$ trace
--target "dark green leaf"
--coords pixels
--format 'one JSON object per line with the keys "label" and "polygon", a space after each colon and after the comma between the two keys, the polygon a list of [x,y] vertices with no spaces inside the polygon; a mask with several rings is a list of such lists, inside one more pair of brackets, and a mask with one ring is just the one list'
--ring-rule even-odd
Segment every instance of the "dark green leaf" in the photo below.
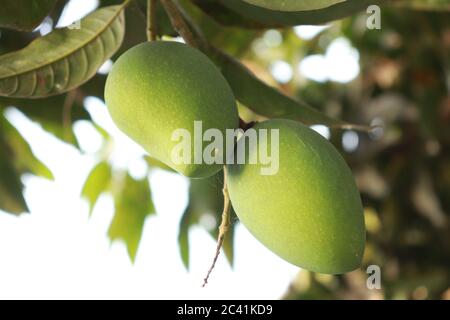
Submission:
{"label": "dark green leaf", "polygon": [[[17,215],[28,211],[27,205],[24,198],[22,193],[23,189],[23,185],[20,179],[20,176],[15,170],[8,158],[1,154],[0,157],[0,209],[4,211],[12,213]],[[1,153],[5,152],[5,144],[4,146],[0,140]]]}
{"label": "dark green leaf", "polygon": [[114,196],[115,198],[115,214],[108,232],[109,237],[112,241],[117,240],[121,240],[126,243],[129,256],[134,262],[145,222],[148,215],[156,213],[152,200],[149,184],[147,179],[137,181],[127,174],[124,179],[120,181]]}
{"label": "dark green leaf", "polygon": [[8,154],[9,153],[8,146],[0,135],[0,146],[1,150],[0,159],[0,208],[1,210],[15,214],[20,214],[29,210],[22,193],[23,189],[23,185],[19,175],[12,164],[11,159]]}
{"label": "dark green leaf", "polygon": [[382,4],[387,2],[387,0],[350,0],[336,4],[328,8],[316,10],[296,12],[287,12],[275,11],[251,5],[240,0],[194,0],[194,3],[212,17],[222,24],[241,27],[262,29],[302,25],[320,25],[335,20],[341,19],[355,14],[364,10],[371,4]]}
{"label": "dark green leaf", "polygon": [[21,174],[14,166],[15,154],[4,133],[8,125],[10,125],[4,117],[0,114],[0,209],[15,214],[20,214],[29,210],[28,209],[23,194],[23,185],[21,181]]}
{"label": "dark green leaf", "polygon": [[189,230],[193,223],[191,220],[193,214],[190,208],[188,207],[183,214],[181,220],[180,219],[178,238],[179,250],[182,261],[186,269],[189,269],[190,262],[190,258],[189,235]]}
{"label": "dark green leaf", "polygon": [[0,57],[0,95],[12,97],[39,98],[66,92],[81,85],[92,77],[103,63],[117,51],[122,42],[124,34],[124,5],[101,8],[80,21],[80,29],[56,29],[48,35],[37,39],[24,49],[6,54]]}
{"label": "dark green leaf", "polygon": [[0,115],[0,209],[17,214],[28,211],[23,195],[23,185],[20,179],[21,175],[25,173],[31,173],[49,179],[53,179],[53,175],[49,169],[39,160],[34,155],[29,145],[20,134],[8,121],[3,115]]}
{"label": "dark green leaf", "polygon": [[322,124],[333,127],[342,127],[353,126],[338,120],[332,118],[300,101],[294,99],[285,95],[278,90],[266,84],[253,75],[250,70],[233,58],[223,53],[216,51],[215,59],[221,68],[223,74],[230,84],[237,99],[243,104],[256,113],[269,118],[283,118],[290,119],[302,122],[306,124]]}
{"label": "dark green leaf", "polygon": [[40,161],[35,157],[29,145],[20,134],[7,120],[3,118],[3,122],[1,126],[1,130],[0,132],[8,145],[11,153],[10,156],[14,157],[14,167],[18,173],[32,173],[38,176],[46,178],[52,180],[54,177],[50,170]]}
{"label": "dark green leaf", "polygon": [[37,27],[41,22],[50,12],[57,0],[2,0],[0,14],[0,27],[14,29],[24,31],[31,31]]}
{"label": "dark green leaf", "polygon": [[112,175],[110,165],[106,162],[101,162],[95,166],[88,177],[82,190],[82,197],[87,199],[89,204],[89,214],[92,214],[92,211],[97,201],[101,194],[108,190],[110,186]]}

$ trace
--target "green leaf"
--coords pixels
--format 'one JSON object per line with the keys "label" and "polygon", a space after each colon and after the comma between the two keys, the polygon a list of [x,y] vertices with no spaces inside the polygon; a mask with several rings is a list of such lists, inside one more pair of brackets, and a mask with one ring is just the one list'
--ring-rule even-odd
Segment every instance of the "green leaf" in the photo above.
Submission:
{"label": "green leaf", "polygon": [[[278,90],[266,84],[259,79],[247,68],[233,58],[219,51],[215,50],[214,59],[221,68],[222,73],[228,81],[238,101],[256,113],[269,118],[284,118],[299,121],[309,125],[314,124],[323,124],[332,127],[351,127],[356,128],[361,127],[346,123],[340,120],[332,118],[302,102],[285,95]],[[365,130],[369,128],[362,128]]]}
{"label": "green leaf", "polygon": [[17,172],[21,174],[24,173],[32,173],[36,175],[50,180],[54,179],[53,175],[49,169],[39,160],[35,157],[28,143],[24,139],[18,131],[4,118],[3,119],[0,132],[8,145],[12,156],[14,157],[14,166]]}
{"label": "green leaf", "polygon": [[273,0],[243,0],[246,2],[258,6],[273,10],[290,11],[308,11],[321,9],[329,7],[338,3],[344,2],[346,0],[284,0],[280,1],[280,0],[275,1]]}
{"label": "green leaf", "polygon": [[[23,196],[23,185],[20,179],[20,175],[16,172],[10,160],[3,155],[0,155],[0,209],[4,211],[18,215],[28,211],[28,208],[25,200]],[[5,150],[5,144],[4,146],[0,140],[0,147],[3,153]]]}
{"label": "green leaf", "polygon": [[87,179],[82,190],[82,197],[87,199],[89,204],[89,214],[91,215],[94,207],[97,201],[101,194],[109,189],[111,181],[112,175],[111,169],[110,165],[106,162],[99,162],[93,169]]}
{"label": "green leaf", "polygon": [[2,0],[0,15],[0,27],[14,29],[24,31],[31,31],[36,28],[52,9],[57,0]]}
{"label": "green leaf", "polygon": [[[211,215],[215,220],[215,225],[212,229],[208,230],[209,234],[216,240],[218,236],[218,229],[221,219],[223,208],[223,195],[222,191],[223,181],[223,171],[216,175],[205,179],[190,179],[189,202],[188,206],[184,212],[180,221],[178,239],[180,253],[183,263],[188,270],[189,266],[189,230],[192,226],[199,225],[202,217],[206,215]],[[222,248],[230,264],[233,265],[234,255],[234,244],[233,246],[235,224],[233,223],[226,236]],[[234,210],[230,216],[235,217]],[[214,252],[211,252],[211,260],[213,257]]]}
{"label": "green leaf", "polygon": [[49,179],[53,179],[53,175],[49,169],[39,160],[34,155],[29,145],[20,134],[8,121],[3,115],[0,115],[0,209],[15,214],[19,214],[28,211],[27,205],[23,196],[23,185],[21,181],[22,174],[27,173],[31,173]]}
{"label": "green leaf", "polygon": [[193,223],[191,220],[193,215],[191,209],[188,208],[184,212],[180,221],[179,228],[178,237],[178,241],[180,256],[184,265],[186,269],[189,269],[190,262],[190,258],[189,235],[189,230]]}
{"label": "green leaf", "polygon": [[341,19],[355,14],[366,9],[370,4],[381,4],[386,3],[386,0],[348,0],[344,2],[336,4],[328,8],[310,11],[290,12],[273,11],[246,3],[241,0],[193,0],[195,4],[221,24],[249,28],[261,29],[283,27],[302,25],[321,25],[331,21]]}
{"label": "green leaf", "polygon": [[0,57],[0,96],[30,98],[39,98],[64,93],[79,86],[94,76],[99,67],[118,50],[123,40],[124,32],[124,5],[120,5],[102,8],[94,12],[82,20],[79,29],[56,29],[46,36],[37,39],[24,49],[4,55]]}
{"label": "green leaf", "polygon": [[141,237],[145,221],[148,215],[156,213],[152,200],[149,184],[147,179],[137,181],[127,174],[121,182],[116,193],[114,194],[115,202],[115,214],[108,232],[109,237],[112,241],[117,240],[122,240],[126,243],[129,256],[133,262],[134,262]]}

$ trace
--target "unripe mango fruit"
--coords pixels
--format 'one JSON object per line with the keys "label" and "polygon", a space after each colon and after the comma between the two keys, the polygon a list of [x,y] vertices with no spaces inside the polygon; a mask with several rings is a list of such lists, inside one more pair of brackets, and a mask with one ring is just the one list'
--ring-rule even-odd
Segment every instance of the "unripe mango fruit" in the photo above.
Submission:
{"label": "unripe mango fruit", "polygon": [[[197,178],[212,176],[223,167],[219,164],[194,163],[194,140],[203,138],[194,134],[194,121],[202,121],[202,130],[217,129],[225,136],[225,130],[238,128],[239,122],[236,103],[230,87],[216,66],[200,51],[181,43],[157,41],[140,44],[128,50],[117,60],[108,76],[105,88],[105,100],[113,120],[122,131],[139,144],[153,157],[159,160],[185,176]],[[190,163],[175,163],[172,158],[172,150],[180,141],[172,140],[173,132],[178,129],[185,129],[190,133],[192,149]],[[204,147],[207,142],[200,142]]]}
{"label": "unripe mango fruit", "polygon": [[[297,122],[279,119],[262,122],[254,126],[256,130],[267,129],[270,137],[270,129],[279,129],[279,171],[273,175],[261,175],[261,164],[228,164],[228,186],[230,198],[234,208],[241,221],[256,238],[269,249],[287,261],[310,271],[331,274],[341,274],[355,269],[360,266],[365,244],[365,228],[362,203],[351,172],[342,157],[330,142],[311,129]],[[252,145],[247,151],[250,156],[259,150]],[[271,140],[268,137],[268,145],[272,149]],[[241,137],[237,145],[245,142]]]}
{"label": "unripe mango fruit", "polygon": [[346,1],[347,0],[243,0],[250,4],[273,10],[282,11],[305,11],[316,10],[326,8],[338,3]]}

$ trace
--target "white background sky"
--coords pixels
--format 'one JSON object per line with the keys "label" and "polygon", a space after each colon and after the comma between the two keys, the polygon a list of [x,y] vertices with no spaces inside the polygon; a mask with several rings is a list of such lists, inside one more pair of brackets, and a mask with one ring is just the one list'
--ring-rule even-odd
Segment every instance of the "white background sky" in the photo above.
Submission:
{"label": "white background sky", "polygon": [[[79,197],[84,181],[96,160],[90,152],[97,150],[103,140],[87,122],[79,122],[75,127],[82,149],[89,153],[83,154],[46,133],[16,110],[10,109],[7,114],[9,119],[21,132],[30,143],[35,153],[54,173],[56,181],[48,181],[32,176],[24,176],[26,198],[32,213],[17,217],[0,212],[0,298],[113,298],[162,299],[169,298],[196,299],[275,299],[280,297],[300,269],[278,258],[255,240],[242,225],[237,228],[235,242],[236,252],[235,269],[231,269],[225,259],[221,256],[206,288],[201,288],[202,280],[211,262],[215,249],[215,242],[202,228],[195,228],[190,232],[191,248],[191,269],[188,273],[184,268],[178,253],[177,237],[179,220],[187,202],[188,181],[180,176],[157,170],[151,174],[151,184],[158,215],[149,218],[146,223],[136,262],[132,265],[127,255],[125,245],[119,242],[111,244],[107,237],[107,230],[113,214],[112,199],[107,196],[102,197],[94,211],[93,217],[89,219],[87,203]],[[300,65],[299,69],[304,71],[305,76],[320,81],[330,80],[346,82],[356,77],[359,71],[357,52],[352,51],[348,44],[341,41],[330,49],[339,53],[349,63],[334,64],[331,60],[332,54],[310,58],[311,65]],[[115,137],[117,146],[112,161],[115,166],[127,167],[133,175],[141,175],[146,167],[138,160],[143,152],[113,126],[102,101],[91,98],[86,101],[87,108],[95,120]],[[97,1],[72,0],[58,26],[67,25],[83,16],[95,7]],[[292,71],[286,64],[280,63],[273,71],[275,77],[289,80]],[[322,30],[307,28],[296,30],[296,34],[307,37]],[[340,71],[328,66],[340,65]],[[316,70],[315,74],[308,75],[309,70]],[[325,63],[328,67],[316,67]]]}

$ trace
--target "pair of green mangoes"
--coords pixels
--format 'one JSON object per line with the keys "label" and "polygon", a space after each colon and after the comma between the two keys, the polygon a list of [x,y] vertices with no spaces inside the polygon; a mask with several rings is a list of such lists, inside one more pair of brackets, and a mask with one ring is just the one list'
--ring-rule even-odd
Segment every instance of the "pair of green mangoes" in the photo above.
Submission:
{"label": "pair of green mangoes", "polygon": [[[362,204],[350,170],[341,156],[329,142],[314,131],[299,123],[289,120],[277,119],[257,123],[252,129],[279,129],[279,171],[273,175],[261,175],[261,164],[228,164],[228,189],[233,206],[240,219],[253,235],[272,251],[289,262],[312,271],[333,274],[345,273],[358,267],[361,262],[365,241],[365,231]],[[235,99],[229,85],[215,65],[201,52],[184,44],[173,42],[150,42],[138,45],[122,55],[114,65],[108,77],[105,90],[105,99],[112,117],[118,127],[155,157],[185,176],[196,178],[211,176],[223,168],[221,164],[177,164],[172,161],[171,150],[178,143],[172,140],[172,135],[175,130],[182,128],[194,134],[194,121],[202,121],[203,130],[215,129],[225,135],[225,129],[238,129],[239,121]],[[249,154],[258,152],[258,148],[249,148]],[[236,144],[243,143],[241,138]]]}

